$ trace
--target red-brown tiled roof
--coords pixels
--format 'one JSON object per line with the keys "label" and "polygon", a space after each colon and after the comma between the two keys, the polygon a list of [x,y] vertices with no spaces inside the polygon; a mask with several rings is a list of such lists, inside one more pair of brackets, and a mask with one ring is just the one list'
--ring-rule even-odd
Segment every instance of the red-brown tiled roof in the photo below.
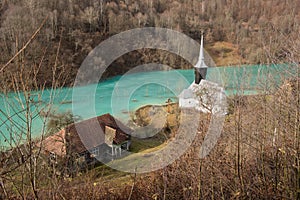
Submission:
{"label": "red-brown tiled roof", "polygon": [[65,130],[61,130],[61,131],[53,135],[46,138],[41,142],[36,145],[39,147],[43,146],[42,147],[43,150],[50,153],[50,152],[54,153],[59,156],[65,156],[66,154],[65,137]]}

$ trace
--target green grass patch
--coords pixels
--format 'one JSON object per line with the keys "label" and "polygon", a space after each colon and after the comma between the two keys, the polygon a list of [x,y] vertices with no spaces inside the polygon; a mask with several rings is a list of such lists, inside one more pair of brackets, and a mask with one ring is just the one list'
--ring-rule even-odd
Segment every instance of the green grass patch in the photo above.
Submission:
{"label": "green grass patch", "polygon": [[130,152],[135,153],[136,153],[149,149],[157,147],[161,145],[165,142],[166,142],[168,138],[167,138],[166,134],[160,132],[156,135],[150,138],[140,139],[141,138],[132,137],[131,141],[132,141],[130,148]]}

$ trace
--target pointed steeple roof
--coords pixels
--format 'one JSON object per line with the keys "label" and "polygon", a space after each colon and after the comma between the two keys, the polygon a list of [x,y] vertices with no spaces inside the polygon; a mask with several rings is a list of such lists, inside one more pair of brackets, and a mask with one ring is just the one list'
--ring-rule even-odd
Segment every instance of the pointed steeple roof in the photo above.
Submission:
{"label": "pointed steeple roof", "polygon": [[203,35],[201,35],[201,42],[199,56],[197,64],[196,63],[195,68],[205,68],[209,67],[205,64],[204,55],[203,40]]}

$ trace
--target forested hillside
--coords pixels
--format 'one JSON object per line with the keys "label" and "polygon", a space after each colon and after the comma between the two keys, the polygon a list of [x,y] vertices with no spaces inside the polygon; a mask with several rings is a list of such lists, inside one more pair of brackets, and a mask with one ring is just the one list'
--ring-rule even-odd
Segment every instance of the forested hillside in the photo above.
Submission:
{"label": "forested hillside", "polygon": [[[62,80],[58,84],[71,85],[81,63],[88,53],[102,41],[112,35],[131,29],[139,27],[163,27],[177,30],[186,34],[194,39],[199,40],[201,32],[205,32],[205,40],[207,45],[212,45],[218,41],[224,41],[232,43],[236,48],[241,59],[232,63],[270,63],[269,57],[277,58],[282,62],[288,55],[286,40],[296,40],[299,33],[300,9],[300,0],[268,0],[264,1],[248,0],[174,0],[152,0],[140,1],[127,0],[123,1],[111,0],[89,0],[85,1],[77,0],[0,0],[0,49],[1,53],[0,62],[2,66],[20,50],[31,37],[34,32],[41,26],[40,31],[25,50],[1,73],[3,83],[1,89],[13,89],[11,74],[19,73],[22,67],[22,75],[33,72],[38,84],[49,86],[53,79],[52,66],[56,67],[56,79]],[[109,70],[105,75],[106,77],[126,72],[131,67],[142,63],[155,62],[167,64],[174,68],[187,68],[191,66],[179,58],[166,52],[150,50],[141,50],[123,56],[115,62]],[[221,57],[227,48],[210,49],[210,54]]]}

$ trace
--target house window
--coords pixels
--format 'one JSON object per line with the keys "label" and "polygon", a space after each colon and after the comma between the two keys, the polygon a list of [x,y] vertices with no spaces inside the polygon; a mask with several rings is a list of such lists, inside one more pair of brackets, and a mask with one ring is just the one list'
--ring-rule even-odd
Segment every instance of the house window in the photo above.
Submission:
{"label": "house window", "polygon": [[100,153],[99,147],[95,147],[97,148],[94,148],[90,151],[93,156],[98,156]]}
{"label": "house window", "polygon": [[49,161],[52,163],[57,163],[57,157],[55,153],[54,152],[50,152],[49,157]]}
{"label": "house window", "polygon": [[56,154],[54,152],[50,152],[50,155],[49,156],[51,160],[56,160]]}
{"label": "house window", "polygon": [[128,142],[126,142],[121,145],[121,149],[126,150],[128,150],[129,144],[128,146]]}

